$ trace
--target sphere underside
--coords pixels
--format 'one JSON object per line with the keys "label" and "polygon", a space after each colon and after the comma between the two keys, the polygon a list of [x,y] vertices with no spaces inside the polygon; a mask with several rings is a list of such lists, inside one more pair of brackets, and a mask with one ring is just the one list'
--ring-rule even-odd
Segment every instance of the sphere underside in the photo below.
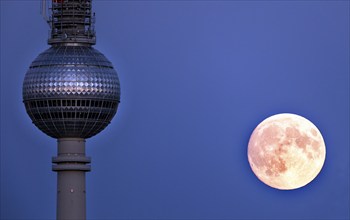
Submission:
{"label": "sphere underside", "polygon": [[56,138],[71,137],[88,138],[95,135],[104,129],[110,122],[116,113],[120,99],[120,86],[118,76],[112,65],[103,54],[91,47],[83,46],[54,46],[41,53],[32,63],[25,77],[23,85],[23,100],[28,114],[36,126],[45,133],[50,136]]}

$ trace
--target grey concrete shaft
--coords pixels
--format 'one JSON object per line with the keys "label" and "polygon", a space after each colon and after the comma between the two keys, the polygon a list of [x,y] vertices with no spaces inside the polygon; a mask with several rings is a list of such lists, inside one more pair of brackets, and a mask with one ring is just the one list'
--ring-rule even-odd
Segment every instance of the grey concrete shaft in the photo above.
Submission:
{"label": "grey concrete shaft", "polygon": [[85,173],[91,170],[90,165],[86,165],[92,160],[90,158],[85,156],[85,140],[80,138],[62,138],[58,140],[58,157],[53,157],[52,162],[56,164],[52,166],[53,171],[57,172],[57,220],[86,220],[86,196]]}

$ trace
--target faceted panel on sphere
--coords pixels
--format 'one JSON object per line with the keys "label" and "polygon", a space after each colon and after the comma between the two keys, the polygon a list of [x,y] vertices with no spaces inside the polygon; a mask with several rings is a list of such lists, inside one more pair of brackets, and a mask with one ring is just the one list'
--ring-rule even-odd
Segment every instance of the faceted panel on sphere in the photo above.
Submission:
{"label": "faceted panel on sphere", "polygon": [[23,100],[28,114],[36,126],[45,133],[54,138],[74,137],[87,138],[94,136],[105,128],[110,122],[116,113],[120,99],[120,84],[117,74],[112,65],[104,55],[92,47],[84,46],[53,46],[42,53],[34,60],[26,74],[23,85]]}

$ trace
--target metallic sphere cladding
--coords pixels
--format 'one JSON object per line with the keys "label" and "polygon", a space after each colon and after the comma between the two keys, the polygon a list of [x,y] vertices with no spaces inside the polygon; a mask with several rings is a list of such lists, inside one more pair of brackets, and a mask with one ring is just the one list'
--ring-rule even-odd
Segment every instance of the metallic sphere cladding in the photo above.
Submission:
{"label": "metallic sphere cladding", "polygon": [[26,74],[23,86],[23,100],[28,114],[34,123],[41,131],[54,138],[65,138],[69,137],[82,138],[88,138],[94,136],[105,128],[110,122],[116,113],[120,99],[120,84],[117,74],[112,65],[103,54],[92,47],[88,46],[74,46],[59,45],[53,46],[42,53],[34,60]]}

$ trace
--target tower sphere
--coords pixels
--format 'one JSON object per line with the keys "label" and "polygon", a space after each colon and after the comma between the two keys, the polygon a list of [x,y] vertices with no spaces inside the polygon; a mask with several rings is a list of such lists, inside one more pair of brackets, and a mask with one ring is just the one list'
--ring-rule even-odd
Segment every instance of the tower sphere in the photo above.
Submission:
{"label": "tower sphere", "polygon": [[120,84],[117,74],[112,65],[104,55],[97,50],[90,46],[80,45],[71,45],[54,45],[39,55],[32,63],[25,76],[23,87],[23,100],[27,112],[33,122],[41,131],[54,138],[88,138],[93,136],[100,132],[109,124],[116,112],[120,101]]}

